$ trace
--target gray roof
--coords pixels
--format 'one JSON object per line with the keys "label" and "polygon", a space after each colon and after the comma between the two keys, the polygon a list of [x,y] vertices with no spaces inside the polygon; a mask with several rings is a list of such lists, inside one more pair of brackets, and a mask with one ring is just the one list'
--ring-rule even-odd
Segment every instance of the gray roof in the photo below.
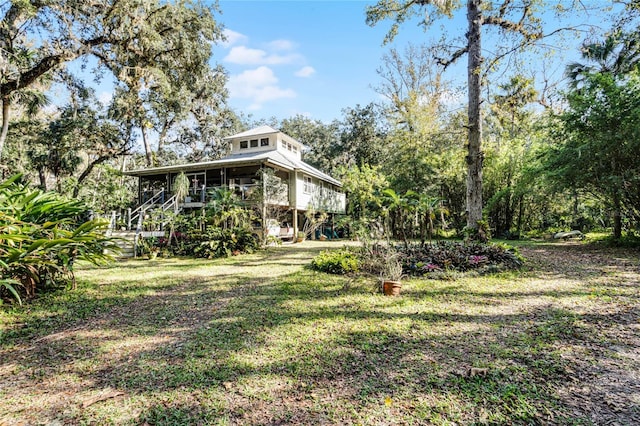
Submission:
{"label": "gray roof", "polygon": [[278,130],[274,129],[269,126],[265,125],[259,127],[230,136],[223,138],[223,140],[228,140],[238,138],[246,138],[263,135],[268,134],[278,133]]}
{"label": "gray roof", "polygon": [[307,174],[338,186],[342,185],[340,181],[304,162],[276,150],[253,152],[230,155],[219,160],[158,167],[134,170],[123,173],[132,176],[144,176],[155,175],[165,173],[186,171],[196,171],[228,166],[235,166],[266,163],[283,168],[287,170],[299,170]]}

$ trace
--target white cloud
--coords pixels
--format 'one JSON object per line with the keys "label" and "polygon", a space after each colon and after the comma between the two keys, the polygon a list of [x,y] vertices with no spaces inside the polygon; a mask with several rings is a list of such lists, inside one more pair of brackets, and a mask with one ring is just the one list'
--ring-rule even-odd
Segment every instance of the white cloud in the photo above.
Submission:
{"label": "white cloud", "polygon": [[233,45],[246,43],[248,41],[248,37],[242,34],[232,30],[228,29],[223,29],[223,33],[227,40],[221,44],[226,47],[229,47]]}
{"label": "white cloud", "polygon": [[286,51],[293,50],[296,46],[293,42],[288,40],[282,39],[278,40],[275,40],[268,43],[267,45],[271,50],[280,51]]}
{"label": "white cloud", "polygon": [[314,68],[310,66],[306,66],[296,71],[295,76],[304,78],[309,77],[314,74],[316,72]]}
{"label": "white cloud", "polygon": [[252,70],[247,70],[237,75],[230,76],[227,86],[230,92],[231,98],[237,98],[250,99],[252,102],[250,109],[260,109],[264,103],[275,100],[285,98],[293,98],[297,96],[295,90],[282,88],[277,85],[278,79],[270,68],[265,66],[261,66]]}
{"label": "white cloud", "polygon": [[224,61],[232,63],[241,64],[253,64],[264,63],[264,59],[267,55],[265,51],[257,49],[253,49],[242,46],[237,46],[232,48],[228,55],[224,59]]}
{"label": "white cloud", "polygon": [[245,65],[267,65],[288,64],[294,62],[300,58],[300,55],[296,54],[283,55],[273,54],[269,54],[265,51],[260,49],[254,49],[243,46],[234,46],[224,60],[224,61],[236,64]]}

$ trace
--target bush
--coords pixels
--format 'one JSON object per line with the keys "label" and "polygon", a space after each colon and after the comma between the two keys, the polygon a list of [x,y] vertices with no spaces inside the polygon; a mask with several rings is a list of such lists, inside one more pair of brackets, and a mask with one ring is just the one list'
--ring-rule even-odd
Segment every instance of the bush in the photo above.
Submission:
{"label": "bush", "polygon": [[433,244],[428,244],[424,246],[416,245],[410,245],[406,247],[398,247],[397,249],[401,254],[404,268],[406,272],[415,275],[423,275],[427,273],[446,270],[448,271],[489,270],[493,271],[497,269],[516,269],[523,265],[523,259],[515,248],[502,244],[484,244],[476,242],[463,242],[441,241]]}
{"label": "bush", "polygon": [[29,188],[20,182],[21,175],[17,175],[0,184],[0,299],[9,296],[18,299],[17,292],[31,298],[39,291],[69,285],[76,286],[73,271],[74,262],[78,259],[83,259],[95,264],[105,263],[112,258],[104,252],[117,250],[113,240],[104,236],[104,231],[109,222],[101,220],[83,220],[88,209],[82,202],[66,200],[56,193]]}
{"label": "bush", "polygon": [[351,272],[357,272],[359,269],[359,265],[358,256],[353,252],[345,248],[339,250],[327,251],[322,252],[312,260],[311,265],[312,269],[323,272],[334,274],[345,274]]}
{"label": "bush", "polygon": [[198,234],[199,238],[190,240],[194,243],[193,256],[203,258],[217,258],[226,257],[243,253],[251,253],[255,251],[259,248],[259,242],[257,237],[250,229],[244,228],[240,228],[222,229],[214,227],[208,227],[206,231]]}

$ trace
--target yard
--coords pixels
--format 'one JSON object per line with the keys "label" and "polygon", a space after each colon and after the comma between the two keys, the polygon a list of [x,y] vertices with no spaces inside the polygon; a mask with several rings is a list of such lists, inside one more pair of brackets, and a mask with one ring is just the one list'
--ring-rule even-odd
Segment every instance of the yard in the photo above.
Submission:
{"label": "yard", "polygon": [[469,424],[640,424],[640,262],[637,250],[594,249],[577,242],[528,243],[520,249],[529,262],[522,272],[447,280],[405,280],[400,298],[378,295],[375,279],[330,276],[304,268],[318,251],[343,244],[311,241],[222,260],[159,259],[154,261],[129,261],[104,269],[86,267],[78,272],[79,290],[48,295],[23,308],[0,311],[0,424],[132,424],[163,425],[198,424],[363,424],[367,425],[418,424],[456,425]]}

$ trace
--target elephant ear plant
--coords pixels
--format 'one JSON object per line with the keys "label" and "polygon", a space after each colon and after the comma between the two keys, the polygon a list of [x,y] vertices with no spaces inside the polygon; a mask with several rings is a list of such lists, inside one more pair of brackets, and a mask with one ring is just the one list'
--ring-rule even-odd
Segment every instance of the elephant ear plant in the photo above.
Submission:
{"label": "elephant ear plant", "polygon": [[88,209],[82,202],[68,200],[55,193],[31,188],[21,182],[21,175],[17,175],[0,184],[0,298],[21,300],[20,296],[33,297],[37,292],[69,285],[75,288],[75,279],[73,271],[75,260],[82,259],[94,264],[104,264],[113,259],[109,253],[117,253],[117,248],[114,240],[103,235],[108,223],[104,220],[83,220]]}

